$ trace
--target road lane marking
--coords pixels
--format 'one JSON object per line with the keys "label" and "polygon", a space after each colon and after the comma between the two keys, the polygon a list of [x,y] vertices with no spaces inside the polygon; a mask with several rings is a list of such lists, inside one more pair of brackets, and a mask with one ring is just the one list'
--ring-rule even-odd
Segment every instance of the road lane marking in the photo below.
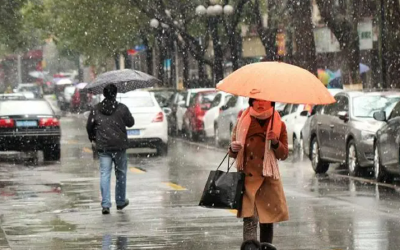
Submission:
{"label": "road lane marking", "polygon": [[93,150],[89,148],[85,147],[82,149],[83,152],[88,153],[93,153]]}
{"label": "road lane marking", "polygon": [[68,139],[67,144],[77,144],[80,143],[76,140],[69,140]]}
{"label": "road lane marking", "polygon": [[170,187],[175,190],[180,191],[182,191],[187,190],[187,189],[177,184],[170,182],[164,182],[164,184]]}
{"label": "road lane marking", "polygon": [[226,210],[232,214],[237,215],[237,210],[235,209]]}
{"label": "road lane marking", "polygon": [[129,170],[133,173],[139,174],[143,174],[147,172],[145,171],[135,167],[129,167]]}

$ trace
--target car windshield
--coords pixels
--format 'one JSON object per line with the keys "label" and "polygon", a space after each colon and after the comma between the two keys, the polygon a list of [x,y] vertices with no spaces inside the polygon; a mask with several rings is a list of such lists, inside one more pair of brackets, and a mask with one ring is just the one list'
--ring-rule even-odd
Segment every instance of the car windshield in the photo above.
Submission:
{"label": "car windshield", "polygon": [[217,92],[211,92],[213,93],[208,93],[200,95],[199,100],[201,105],[202,104],[208,104],[212,103],[214,99],[217,94]]}
{"label": "car windshield", "polygon": [[21,86],[23,87],[19,88],[19,92],[37,92],[39,91],[39,87],[37,86]]}
{"label": "car windshield", "polygon": [[373,114],[378,111],[386,111],[386,113],[390,112],[390,111],[393,107],[392,105],[400,100],[400,96],[388,96],[376,95],[374,96],[362,96],[354,97],[353,100],[353,112],[355,117],[364,118],[373,118]]}
{"label": "car windshield", "polygon": [[0,116],[22,115],[53,115],[53,111],[47,102],[43,101],[6,101],[4,102],[0,102]]}
{"label": "car windshield", "polygon": [[74,87],[66,87],[65,89],[65,93],[70,94],[70,95],[74,94],[76,88]]}
{"label": "car windshield", "polygon": [[150,107],[154,107],[155,104],[150,96],[139,96],[135,97],[124,97],[116,98],[120,100],[117,100],[124,104],[129,108],[135,108]]}

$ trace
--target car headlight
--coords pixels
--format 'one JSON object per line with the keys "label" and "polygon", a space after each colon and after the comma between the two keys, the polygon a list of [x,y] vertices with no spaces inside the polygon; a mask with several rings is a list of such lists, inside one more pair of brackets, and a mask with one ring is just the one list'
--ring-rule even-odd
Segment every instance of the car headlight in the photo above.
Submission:
{"label": "car headlight", "polygon": [[362,131],[361,134],[362,140],[373,140],[375,137],[375,133],[370,131]]}

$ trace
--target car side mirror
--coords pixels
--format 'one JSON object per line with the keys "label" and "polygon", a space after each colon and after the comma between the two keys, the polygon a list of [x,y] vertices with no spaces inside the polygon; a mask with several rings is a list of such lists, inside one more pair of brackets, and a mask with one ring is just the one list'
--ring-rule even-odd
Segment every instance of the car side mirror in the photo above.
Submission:
{"label": "car side mirror", "polygon": [[179,103],[178,101],[178,106],[183,107],[181,108],[186,108],[186,104],[185,101],[180,101]]}
{"label": "car side mirror", "polygon": [[349,120],[348,112],[346,111],[340,111],[339,113],[338,111],[338,116],[340,120],[342,120],[346,122]]}
{"label": "car side mirror", "polygon": [[375,112],[373,115],[373,118],[378,121],[386,122],[387,121],[386,112],[384,111],[377,111],[379,112]]}
{"label": "car side mirror", "polygon": [[163,110],[166,116],[167,116],[171,115],[172,111],[170,108],[164,107]]}
{"label": "car side mirror", "polygon": [[282,111],[278,111],[278,112],[281,117],[285,116],[285,112]]}
{"label": "car side mirror", "polygon": [[223,105],[223,107],[222,105],[220,109],[223,111],[227,110],[229,107],[227,105]]}
{"label": "car side mirror", "polygon": [[307,110],[305,110],[301,112],[300,115],[300,116],[304,117],[308,117],[309,113]]}

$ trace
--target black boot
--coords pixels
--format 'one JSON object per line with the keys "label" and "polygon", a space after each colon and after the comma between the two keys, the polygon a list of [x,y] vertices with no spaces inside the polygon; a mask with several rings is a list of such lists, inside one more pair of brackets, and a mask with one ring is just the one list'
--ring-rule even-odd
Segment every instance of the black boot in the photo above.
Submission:
{"label": "black boot", "polygon": [[117,210],[121,210],[125,208],[125,207],[129,205],[129,199],[126,199],[125,202],[125,204],[121,206],[117,206]]}
{"label": "black boot", "polygon": [[271,244],[269,243],[261,243],[261,250],[277,250],[277,248]]}
{"label": "black boot", "polygon": [[248,240],[244,242],[243,242],[240,249],[243,250],[260,250],[261,248],[260,243],[256,240]]}

